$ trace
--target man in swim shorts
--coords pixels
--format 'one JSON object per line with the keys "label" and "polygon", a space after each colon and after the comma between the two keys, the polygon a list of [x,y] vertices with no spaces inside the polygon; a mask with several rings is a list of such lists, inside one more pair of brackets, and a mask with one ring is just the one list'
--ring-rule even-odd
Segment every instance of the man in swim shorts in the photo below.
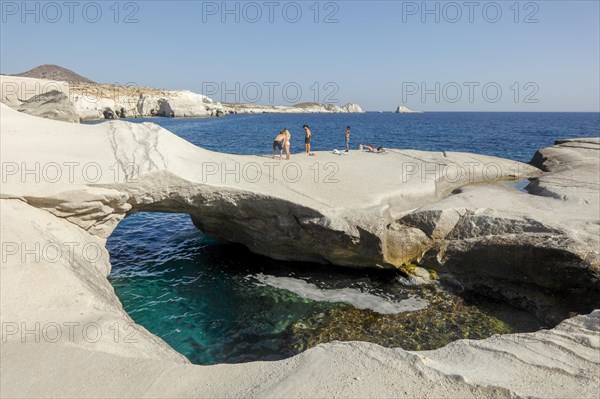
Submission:
{"label": "man in swim shorts", "polygon": [[272,158],[274,158],[276,153],[277,148],[279,151],[279,159],[281,160],[282,158],[283,146],[286,136],[284,131],[281,131],[276,137],[274,140],[273,147],[273,151]]}
{"label": "man in swim shorts", "polygon": [[305,149],[307,154],[310,154],[311,144],[311,139],[312,133],[309,126],[307,125],[303,125],[303,127],[305,131]]}

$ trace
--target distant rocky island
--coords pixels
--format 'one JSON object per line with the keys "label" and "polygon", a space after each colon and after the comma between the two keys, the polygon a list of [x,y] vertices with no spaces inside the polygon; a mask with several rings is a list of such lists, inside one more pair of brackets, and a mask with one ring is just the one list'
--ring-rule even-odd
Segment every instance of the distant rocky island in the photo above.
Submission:
{"label": "distant rocky island", "polygon": [[41,65],[29,71],[13,75],[0,75],[2,90],[0,101],[13,108],[25,113],[46,118],[77,123],[105,119],[148,117],[221,117],[228,114],[269,113],[360,113],[364,112],[359,105],[350,103],[343,106],[333,104],[311,103],[302,103],[290,106],[229,103],[223,104],[204,95],[187,90],[170,90],[147,87],[97,83],[68,69],[54,65]]}
{"label": "distant rocky island", "polygon": [[398,106],[395,112],[396,113],[424,113],[421,111],[412,110],[405,106]]}

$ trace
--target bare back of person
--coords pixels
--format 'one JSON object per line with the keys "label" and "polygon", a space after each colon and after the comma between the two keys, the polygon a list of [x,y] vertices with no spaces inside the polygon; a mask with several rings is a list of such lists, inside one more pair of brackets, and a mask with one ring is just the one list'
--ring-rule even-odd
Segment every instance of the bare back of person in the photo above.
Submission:
{"label": "bare back of person", "polygon": [[277,151],[278,149],[279,151],[279,157],[281,160],[283,151],[284,144],[286,140],[286,136],[285,131],[281,131],[275,138],[274,140],[273,147],[273,151],[272,158],[274,158]]}

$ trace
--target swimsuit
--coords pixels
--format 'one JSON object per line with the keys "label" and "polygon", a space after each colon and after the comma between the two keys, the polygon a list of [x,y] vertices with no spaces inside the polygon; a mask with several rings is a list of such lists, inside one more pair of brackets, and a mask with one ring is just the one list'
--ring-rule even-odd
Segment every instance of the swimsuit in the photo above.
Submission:
{"label": "swimsuit", "polygon": [[280,141],[276,141],[276,139],[273,144],[273,148],[274,150],[277,149],[282,150],[283,148],[282,141],[284,140]]}
{"label": "swimsuit", "polygon": [[306,136],[305,139],[305,144],[310,144],[311,137],[310,136]]}

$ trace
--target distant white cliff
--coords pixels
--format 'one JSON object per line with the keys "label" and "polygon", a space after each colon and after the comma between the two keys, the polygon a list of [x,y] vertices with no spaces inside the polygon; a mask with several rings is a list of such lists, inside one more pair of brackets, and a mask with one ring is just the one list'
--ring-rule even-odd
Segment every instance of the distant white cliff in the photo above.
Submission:
{"label": "distant white cliff", "polygon": [[233,103],[224,103],[223,107],[226,113],[243,114],[272,113],[364,113],[363,109],[358,104],[350,103],[340,107],[339,105],[310,102],[287,106],[251,104]]}
{"label": "distant white cliff", "polygon": [[412,110],[405,106],[398,106],[395,112],[396,113],[423,113],[422,111],[418,111]]}
{"label": "distant white cliff", "polygon": [[165,90],[145,87],[91,84],[87,83],[71,84],[71,92],[72,100],[83,121],[102,119],[107,119],[155,116],[172,117],[201,117],[224,116],[222,105],[203,95],[186,90]]}

